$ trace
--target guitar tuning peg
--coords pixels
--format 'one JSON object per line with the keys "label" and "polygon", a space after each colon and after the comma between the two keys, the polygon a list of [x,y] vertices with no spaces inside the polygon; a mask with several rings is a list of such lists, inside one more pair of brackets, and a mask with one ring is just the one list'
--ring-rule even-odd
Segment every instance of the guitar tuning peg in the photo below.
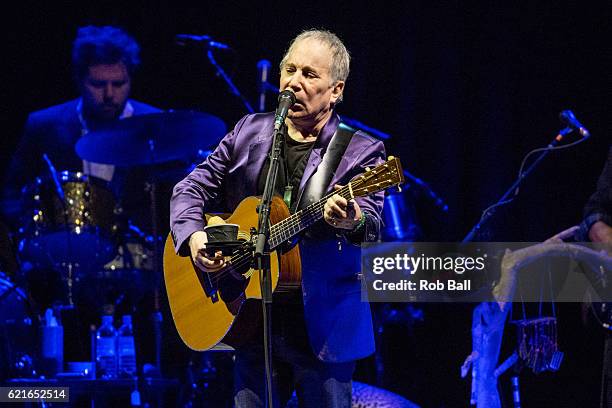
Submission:
{"label": "guitar tuning peg", "polygon": [[397,192],[400,193],[402,192],[402,188],[401,185],[398,185],[397,188]]}
{"label": "guitar tuning peg", "polygon": [[366,167],[366,172],[372,171],[371,170],[371,168],[370,167]]}
{"label": "guitar tuning peg", "polygon": [[391,155],[392,156],[388,156],[388,161],[391,161],[395,159],[395,157]]}

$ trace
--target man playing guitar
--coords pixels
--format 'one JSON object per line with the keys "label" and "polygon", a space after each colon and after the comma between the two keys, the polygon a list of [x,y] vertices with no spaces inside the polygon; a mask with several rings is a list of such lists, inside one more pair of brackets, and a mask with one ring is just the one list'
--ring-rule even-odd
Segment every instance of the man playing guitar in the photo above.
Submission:
{"label": "man playing guitar", "polygon": [[[351,379],[357,359],[367,356],[375,350],[369,304],[360,301],[359,242],[378,240],[384,194],[380,192],[367,196],[354,198],[342,193],[341,186],[347,185],[354,177],[384,162],[385,151],[382,143],[360,131],[346,130],[333,110],[341,100],[349,70],[349,54],[336,34],[321,30],[310,30],[302,33],[293,40],[280,65],[280,91],[289,90],[295,94],[296,102],[290,109],[285,122],[287,133],[276,190],[293,213],[337,188],[338,194],[329,194],[318,215],[324,218],[304,231],[299,242],[301,257],[301,280],[293,289],[274,293],[272,336],[275,406],[284,406],[294,388],[303,407],[351,407]],[[274,117],[272,113],[248,115],[242,118],[208,158],[175,187],[171,203],[172,242],[177,253],[188,256],[207,279],[214,279],[227,265],[226,257],[206,255],[205,212],[233,212],[245,197],[261,195],[265,183]],[[255,336],[236,349],[234,405],[238,407],[262,407],[265,393],[264,380],[263,349],[259,338]],[[201,321],[203,329],[211,322]],[[338,153],[337,161],[328,159]]]}

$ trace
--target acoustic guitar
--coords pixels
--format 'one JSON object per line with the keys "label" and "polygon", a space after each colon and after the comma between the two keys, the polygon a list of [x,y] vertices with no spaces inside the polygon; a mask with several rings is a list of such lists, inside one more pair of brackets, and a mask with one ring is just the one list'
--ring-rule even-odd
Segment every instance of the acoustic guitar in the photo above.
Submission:
{"label": "acoustic guitar", "polygon": [[[234,346],[245,338],[251,324],[247,310],[255,310],[261,295],[259,273],[253,269],[252,251],[258,219],[256,209],[260,201],[258,197],[248,197],[243,200],[227,219],[207,216],[208,225],[225,222],[240,225],[238,239],[244,241],[244,245],[233,251],[231,257],[227,257],[227,266],[215,272],[205,273],[194,265],[190,256],[177,256],[171,235],[166,240],[163,259],[165,284],[172,314],[178,333],[185,344],[193,350],[206,351],[221,342]],[[402,167],[398,158],[390,156],[386,162],[358,176],[346,185],[291,215],[282,198],[273,197],[270,213],[270,232],[269,243],[273,290],[281,291],[299,287],[301,283],[301,266],[298,244],[285,251],[283,245],[322,218],[324,205],[328,198],[336,193],[348,200],[369,195],[404,182]]]}

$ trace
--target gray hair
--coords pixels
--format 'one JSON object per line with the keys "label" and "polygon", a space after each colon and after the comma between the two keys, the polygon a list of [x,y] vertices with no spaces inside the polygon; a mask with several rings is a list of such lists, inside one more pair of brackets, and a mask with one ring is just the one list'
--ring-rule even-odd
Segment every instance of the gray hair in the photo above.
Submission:
{"label": "gray hair", "polygon": [[[340,81],[346,82],[349,73],[350,59],[350,55],[344,44],[337,35],[327,30],[315,29],[310,29],[302,32],[292,40],[280,64],[281,72],[285,64],[288,56],[293,50],[296,44],[301,41],[307,39],[314,39],[328,46],[332,54],[332,60],[330,70],[333,83]],[[341,96],[338,102],[343,98]]]}

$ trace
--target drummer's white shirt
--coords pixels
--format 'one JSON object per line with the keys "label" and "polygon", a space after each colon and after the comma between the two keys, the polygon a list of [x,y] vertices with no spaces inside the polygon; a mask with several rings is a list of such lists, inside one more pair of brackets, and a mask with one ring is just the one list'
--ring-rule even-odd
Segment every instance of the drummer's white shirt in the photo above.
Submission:
{"label": "drummer's white shirt", "polygon": [[[83,160],[83,173],[89,175],[93,176],[106,181],[111,181],[114,174],[115,166],[113,165],[96,163]],[[87,125],[82,113],[82,98],[78,103],[76,108],[79,120],[81,124],[81,137],[89,132]],[[120,119],[128,118],[132,116],[134,112],[133,107],[128,100],[123,111],[119,118]]]}

